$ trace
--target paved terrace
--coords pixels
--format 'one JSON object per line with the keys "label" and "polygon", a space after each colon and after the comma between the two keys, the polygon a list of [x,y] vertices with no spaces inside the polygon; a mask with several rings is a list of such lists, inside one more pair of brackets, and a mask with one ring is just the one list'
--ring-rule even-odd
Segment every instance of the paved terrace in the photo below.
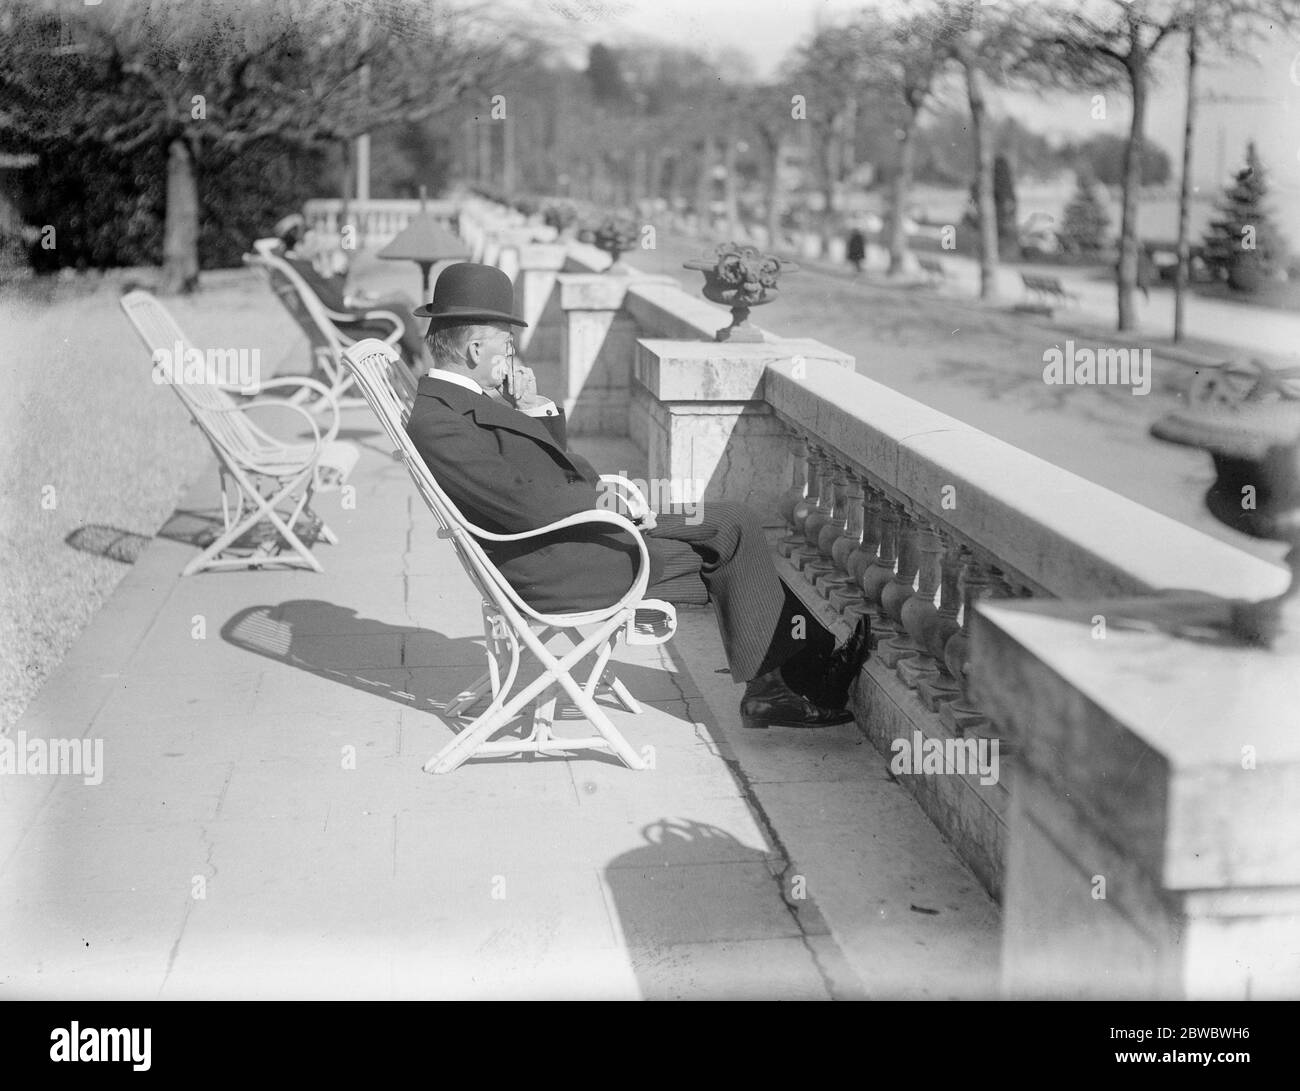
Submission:
{"label": "paved terrace", "polygon": [[[604,758],[473,761],[446,777],[423,773],[421,763],[452,736],[439,705],[482,669],[479,602],[366,409],[349,410],[342,435],[361,445],[355,510],[341,510],[338,492],[317,504],[341,542],[317,547],[325,574],[288,570],[178,576],[215,497],[214,467],[205,468],[164,533],[152,541],[18,724],[13,737],[79,737],[103,741],[102,784],[67,776],[0,777],[0,995],[6,998],[397,997],[802,998],[995,996],[999,912],[855,725],[815,731],[742,728],[711,611],[684,611],[678,637],[666,648],[621,648],[621,676],[646,706],[641,716],[610,712],[635,747],[654,746],[656,769],[638,774]],[[594,440],[578,445],[604,469],[636,469],[628,448]]]}

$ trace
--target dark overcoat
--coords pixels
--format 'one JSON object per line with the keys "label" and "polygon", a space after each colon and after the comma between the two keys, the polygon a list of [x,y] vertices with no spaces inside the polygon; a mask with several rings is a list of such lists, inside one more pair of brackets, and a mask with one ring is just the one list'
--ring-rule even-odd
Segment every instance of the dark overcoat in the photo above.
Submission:
{"label": "dark overcoat", "polygon": [[[560,447],[539,420],[452,382],[422,377],[406,430],[438,483],[469,521],[493,533],[515,533],[540,528],[565,516],[602,507],[599,474],[583,457]],[[787,637],[789,602],[770,560],[762,527],[754,513],[741,505],[719,501],[708,504],[697,522],[673,513],[658,515],[658,526],[644,535],[651,562],[647,596],[684,604],[713,602],[733,679],[744,682],[790,658],[803,646]],[[490,558],[523,599],[540,612],[574,612],[610,606],[625,594],[636,578],[639,554],[628,532],[594,526],[569,529],[517,543],[480,542]]]}

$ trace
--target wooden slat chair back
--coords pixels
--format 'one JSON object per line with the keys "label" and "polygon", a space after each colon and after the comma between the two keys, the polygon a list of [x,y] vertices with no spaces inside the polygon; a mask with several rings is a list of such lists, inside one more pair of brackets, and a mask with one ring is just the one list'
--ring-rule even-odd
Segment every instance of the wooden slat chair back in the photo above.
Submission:
{"label": "wooden slat chair back", "polygon": [[[281,245],[278,239],[258,239],[254,244],[254,253],[243,256],[245,264],[260,269],[271,288],[307,338],[312,354],[314,369],[313,376],[330,388],[341,408],[353,408],[365,404],[361,398],[345,396],[354,380],[343,361],[343,350],[357,341],[335,325],[362,319],[391,323],[392,329],[383,339],[390,344],[396,344],[402,335],[402,320],[390,310],[375,310],[345,314],[329,310],[298,272],[278,251]],[[391,380],[400,395],[410,403],[414,402],[416,383],[409,370],[399,359]]]}
{"label": "wooden slat chair back", "polygon": [[[276,564],[324,570],[294,528],[300,519],[319,527],[315,535],[330,544],[338,541],[330,530],[309,506],[314,492],[340,488],[358,460],[359,450],[352,444],[336,440],[340,414],[329,388],[307,377],[289,376],[261,381],[244,388],[224,384],[215,357],[196,348],[160,301],[147,291],[136,290],[121,297],[122,309],[150,352],[155,381],[170,385],[206,438],[217,459],[222,495],[223,530],[214,541],[183,569],[183,576],[210,569],[248,568]],[[286,442],[268,433],[249,414],[250,410],[272,407],[299,416],[311,433],[311,441]],[[333,412],[333,419],[324,434],[313,416],[287,398],[256,398],[237,403],[231,391],[255,397],[276,389],[311,393]],[[249,554],[237,552],[239,540],[266,522],[273,533]],[[165,373],[159,366],[164,353],[172,358],[172,368]]]}
{"label": "wooden slat chair back", "polygon": [[[646,769],[648,763],[619,733],[595,699],[598,691],[611,693],[627,712],[640,712],[639,705],[616,676],[605,679],[610,657],[619,639],[638,644],[664,643],[676,632],[676,613],[671,603],[644,599],[649,577],[649,556],[640,533],[631,521],[613,511],[585,511],[537,529],[519,534],[497,534],[475,526],[463,515],[434,478],[404,428],[410,412],[388,382],[393,347],[377,339],[366,339],[344,351],[358,385],[439,525],[439,537],[449,539],[466,572],[481,595],[489,670],[449,703],[447,711],[453,714],[469,709],[490,690],[491,704],[425,765],[427,771],[443,773],[453,770],[472,755],[538,753],[592,749],[614,752],[629,768]],[[525,603],[488,557],[480,541],[522,541],[569,527],[593,523],[611,524],[632,534],[641,557],[636,580],[618,602],[599,610],[562,614],[541,613]],[[558,693],[564,692],[598,732],[594,737],[560,738],[551,733]],[[531,705],[531,730],[526,738],[491,738]],[[623,488],[630,512],[649,512],[643,497],[632,483],[613,477],[601,479]],[[543,667],[541,675],[512,694],[525,651]],[[576,682],[570,672],[590,654],[596,657],[584,683]],[[569,639],[571,650],[557,657],[546,645],[561,633]]]}

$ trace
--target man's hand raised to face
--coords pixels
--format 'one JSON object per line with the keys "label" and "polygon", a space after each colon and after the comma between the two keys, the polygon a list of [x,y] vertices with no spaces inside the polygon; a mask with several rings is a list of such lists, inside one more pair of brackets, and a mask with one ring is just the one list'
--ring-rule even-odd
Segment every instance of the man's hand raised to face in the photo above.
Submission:
{"label": "man's hand raised to face", "polygon": [[538,396],[535,376],[531,369],[517,362],[517,358],[511,356],[495,362],[493,366],[493,375],[501,382],[497,392],[505,403],[521,411],[527,411],[536,407],[550,404],[549,399]]}

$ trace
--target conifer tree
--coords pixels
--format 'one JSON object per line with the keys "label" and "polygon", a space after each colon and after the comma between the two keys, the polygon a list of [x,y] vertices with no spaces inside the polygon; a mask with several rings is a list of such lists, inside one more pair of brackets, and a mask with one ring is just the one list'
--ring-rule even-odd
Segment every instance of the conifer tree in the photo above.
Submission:
{"label": "conifer tree", "polygon": [[1212,221],[1204,239],[1204,259],[1216,275],[1238,290],[1248,292],[1258,291],[1285,260],[1285,243],[1268,213],[1265,200],[1269,189],[1266,174],[1253,141],[1248,144],[1246,163],[1226,189],[1219,206],[1220,216]]}
{"label": "conifer tree", "polygon": [[1097,192],[1095,181],[1088,170],[1082,168],[1076,171],[1076,192],[1064,211],[1062,227],[1059,234],[1062,247],[1068,254],[1094,255],[1105,246],[1110,226],[1109,215]]}

